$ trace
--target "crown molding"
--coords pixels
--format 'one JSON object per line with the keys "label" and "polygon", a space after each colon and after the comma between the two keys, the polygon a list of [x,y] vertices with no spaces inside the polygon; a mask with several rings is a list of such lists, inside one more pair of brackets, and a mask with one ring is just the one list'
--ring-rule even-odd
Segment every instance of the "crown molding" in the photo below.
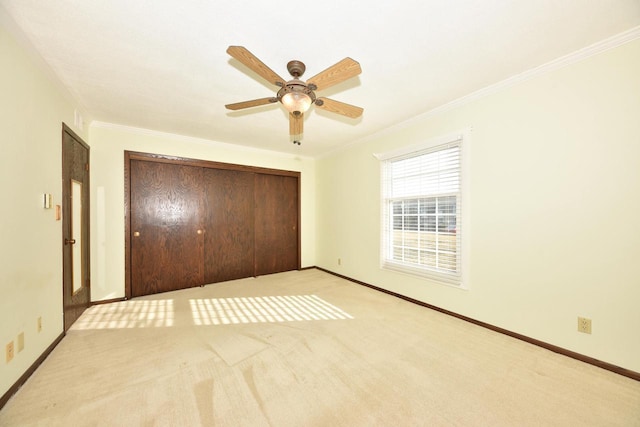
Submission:
{"label": "crown molding", "polygon": [[640,26],[639,26],[586,47],[556,59],[534,68],[515,75],[502,81],[479,90],[436,108],[416,117],[424,118],[439,114],[459,107],[481,98],[501,91],[505,89],[551,72],[582,61],[595,55],[611,50],[636,39],[640,38]]}
{"label": "crown molding", "polygon": [[350,147],[380,138],[399,131],[408,127],[415,123],[460,107],[513,86],[559,69],[582,61],[593,56],[613,49],[640,38],[640,25],[613,36],[531,69],[515,75],[504,80],[481,89],[425,112],[412,117],[395,125],[386,128],[316,157],[318,159],[325,158],[342,151]]}

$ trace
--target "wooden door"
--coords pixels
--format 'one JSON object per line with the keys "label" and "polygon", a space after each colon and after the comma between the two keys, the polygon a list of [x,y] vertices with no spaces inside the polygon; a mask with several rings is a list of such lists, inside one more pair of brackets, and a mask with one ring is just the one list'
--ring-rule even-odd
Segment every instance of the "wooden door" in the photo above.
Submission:
{"label": "wooden door", "polygon": [[298,269],[300,265],[298,237],[299,199],[299,182],[297,177],[265,174],[255,174],[255,276]]}
{"label": "wooden door", "polygon": [[62,169],[63,191],[62,209],[63,249],[63,307],[64,327],[65,333],[90,304],[90,273],[89,208],[89,146],[65,125],[63,125],[62,138]]}
{"label": "wooden door", "polygon": [[254,173],[232,170],[207,168],[203,170],[205,194],[206,201],[204,258],[205,283],[212,283],[254,276]]}
{"label": "wooden door", "polygon": [[229,280],[291,270],[300,269],[299,198],[299,173],[152,154],[125,151],[125,277],[127,298]]}
{"label": "wooden door", "polygon": [[203,217],[203,191],[202,168],[190,166],[148,161],[131,160],[130,169],[130,183],[131,223],[130,229],[131,277],[131,296],[138,296],[197,286],[204,284],[203,255],[204,230],[202,225]]}

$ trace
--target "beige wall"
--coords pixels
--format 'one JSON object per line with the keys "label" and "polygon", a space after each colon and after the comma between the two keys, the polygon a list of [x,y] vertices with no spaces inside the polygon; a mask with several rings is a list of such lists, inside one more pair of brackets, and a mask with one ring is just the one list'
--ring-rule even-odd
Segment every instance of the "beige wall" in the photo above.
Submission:
{"label": "beige wall", "polygon": [[315,265],[315,163],[312,159],[246,148],[210,141],[123,127],[98,124],[91,126],[90,136],[92,148],[91,191],[92,275],[92,301],[123,297],[125,293],[124,248],[124,150],[137,151],[238,164],[288,170],[301,172],[301,213],[302,267]]}
{"label": "beige wall", "polygon": [[[328,269],[506,329],[636,371],[640,371],[640,307],[640,68],[640,40],[635,41],[504,89],[451,110],[412,121],[410,125],[350,147],[317,161],[317,265]],[[470,144],[471,166],[471,234],[469,291],[462,290],[379,269],[380,178],[379,163],[372,154],[419,142],[472,127]],[[593,319],[592,336],[576,332],[578,315]]]}
{"label": "beige wall", "polygon": [[[61,144],[62,121],[73,127],[75,104],[32,51],[0,7],[0,121],[2,154],[0,158],[0,192],[4,201],[0,221],[0,234],[2,241],[0,248],[0,346],[2,350],[0,362],[0,396],[4,394],[28,368],[63,331],[62,312],[62,283],[61,222],[55,220],[54,210],[42,208],[42,194],[52,193],[54,204],[60,204],[62,195]],[[24,332],[24,350],[16,354],[12,361],[5,363],[5,345],[11,341],[17,346],[17,335]],[[37,333],[37,317],[42,317],[43,330]],[[87,136],[73,128],[82,137]]]}

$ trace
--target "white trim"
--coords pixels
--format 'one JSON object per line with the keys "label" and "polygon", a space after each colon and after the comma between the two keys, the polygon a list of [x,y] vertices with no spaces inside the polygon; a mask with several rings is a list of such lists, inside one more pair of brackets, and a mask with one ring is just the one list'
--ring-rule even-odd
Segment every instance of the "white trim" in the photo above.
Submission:
{"label": "white trim", "polygon": [[622,45],[640,38],[640,25],[628,30],[583,48],[531,69],[515,75],[504,80],[478,90],[420,114],[413,116],[406,120],[350,142],[316,157],[316,159],[321,159],[342,151],[350,147],[365,143],[402,130],[417,122],[449,111],[506,89],[515,85],[581,61],[598,54],[618,47]]}
{"label": "white trim", "polygon": [[515,75],[495,84],[486,87],[426,112],[419,118],[424,118],[431,117],[462,106],[474,101],[485,97],[537,77],[584,60],[595,55],[615,48],[621,45],[634,40],[640,37],[640,26],[601,41],[531,69]]}
{"label": "white trim", "polygon": [[297,158],[313,160],[313,157],[305,156],[297,154],[269,150],[218,141],[178,134],[165,132],[143,128],[129,126],[94,120],[89,126],[99,128],[115,130],[146,136],[156,137],[177,140],[231,150],[267,154],[278,157],[289,158]]}
{"label": "white trim", "polygon": [[455,132],[444,136],[433,138],[425,142],[413,144],[381,153],[373,153],[374,157],[381,161],[383,161],[402,156],[424,150],[436,146],[455,142],[464,139],[466,133],[470,132],[473,128],[470,128],[464,131]]}
{"label": "white trim", "polygon": [[[470,269],[471,223],[470,218],[471,170],[470,147],[473,128],[469,128],[425,141],[382,153],[373,154],[380,162],[380,242],[379,267],[384,270],[396,272],[426,279],[435,283],[466,290],[470,290]],[[460,141],[461,171],[460,213],[461,231],[461,266],[458,274],[449,276],[447,274],[393,262],[386,259],[386,241],[388,237],[384,230],[384,225],[387,218],[385,192],[386,173],[385,162],[392,159],[441,145]]]}

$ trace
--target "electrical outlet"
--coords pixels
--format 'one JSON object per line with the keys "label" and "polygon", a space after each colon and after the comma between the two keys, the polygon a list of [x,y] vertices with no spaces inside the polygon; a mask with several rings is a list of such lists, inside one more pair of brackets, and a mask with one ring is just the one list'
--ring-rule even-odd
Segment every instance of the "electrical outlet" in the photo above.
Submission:
{"label": "electrical outlet", "polygon": [[14,355],[14,343],[12,339],[6,346],[6,363],[8,363],[13,359]]}
{"label": "electrical outlet", "polygon": [[17,340],[17,351],[18,353],[22,351],[24,348],[24,332],[22,332],[18,335]]}
{"label": "electrical outlet", "polygon": [[41,332],[42,330],[42,317],[38,317],[37,320],[37,332]]}
{"label": "electrical outlet", "polygon": [[588,318],[578,317],[578,325],[577,330],[582,333],[591,334],[592,330],[592,320]]}

